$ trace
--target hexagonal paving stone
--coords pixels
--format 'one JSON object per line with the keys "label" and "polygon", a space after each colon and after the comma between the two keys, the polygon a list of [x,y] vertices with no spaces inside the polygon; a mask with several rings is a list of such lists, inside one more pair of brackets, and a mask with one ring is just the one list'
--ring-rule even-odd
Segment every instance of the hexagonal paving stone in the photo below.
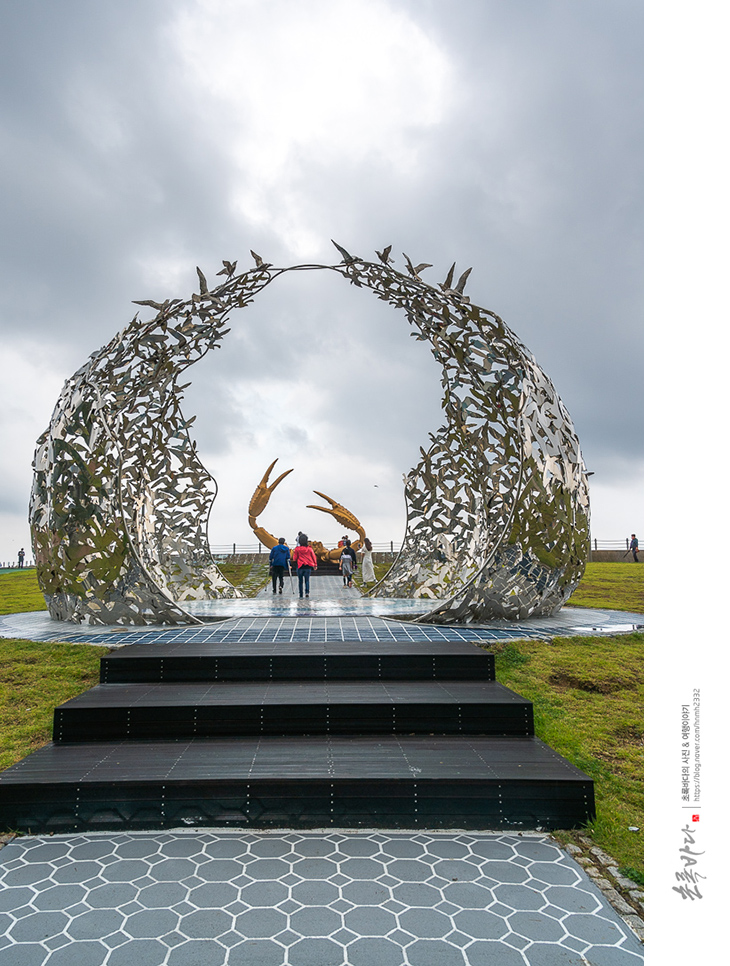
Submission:
{"label": "hexagonal paving stone", "polygon": [[9,911],[18,909],[23,906],[27,905],[33,898],[35,894],[31,889],[27,888],[0,888],[0,911]]}
{"label": "hexagonal paving stone", "polygon": [[67,927],[67,934],[75,940],[100,939],[120,929],[124,921],[124,916],[116,910],[110,909],[94,909],[90,911],[74,917]]}
{"label": "hexagonal paving stone", "polygon": [[543,908],[546,904],[546,899],[541,893],[526,886],[515,884],[494,886],[493,892],[498,901],[515,910],[537,910]]}
{"label": "hexagonal paving stone", "polygon": [[157,938],[177,929],[180,918],[178,914],[168,909],[155,909],[137,912],[129,916],[124,926],[124,931],[133,938]]}
{"label": "hexagonal paving stone", "polygon": [[137,900],[141,905],[149,909],[162,908],[169,908],[184,900],[188,894],[188,888],[178,883],[168,882],[154,884],[140,889]]}
{"label": "hexagonal paving stone", "polygon": [[293,853],[298,856],[303,856],[324,857],[330,855],[337,850],[337,844],[325,838],[317,836],[304,839],[298,842],[293,847]]}
{"label": "hexagonal paving stone", "polygon": [[[3,883],[5,887],[10,887],[28,885],[32,885],[44,881],[52,876],[56,870],[53,865],[45,863],[38,863],[40,864],[25,865],[15,869],[8,870],[3,878]],[[74,882],[83,880],[83,876],[79,878],[74,877],[64,881],[70,881]]]}
{"label": "hexagonal paving stone", "polygon": [[384,938],[362,938],[354,941],[347,946],[347,962],[353,966],[392,966],[403,966],[404,960],[404,954],[401,946]]}
{"label": "hexagonal paving stone", "polygon": [[281,839],[271,839],[262,839],[251,843],[249,851],[252,856],[263,858],[280,857],[292,854],[292,844]]}
{"label": "hexagonal paving stone", "polygon": [[326,858],[320,858],[313,857],[297,860],[291,867],[293,872],[305,879],[328,879],[336,874],[338,870],[336,863]]}
{"label": "hexagonal paving stone", "polygon": [[450,839],[435,839],[428,847],[428,851],[429,855],[445,858],[460,859],[471,854],[468,846]]}
{"label": "hexagonal paving stone", "polygon": [[503,938],[510,930],[504,918],[486,910],[462,910],[453,916],[454,924],[458,930],[477,939],[497,940]]}
{"label": "hexagonal paving stone", "polygon": [[425,849],[422,843],[413,841],[409,839],[394,839],[381,844],[382,853],[386,856],[391,856],[395,858],[416,858],[425,855]]}
{"label": "hexagonal paving stone", "polygon": [[281,966],[285,961],[285,949],[272,940],[249,940],[229,950],[228,966]]}
{"label": "hexagonal paving stone", "polygon": [[590,915],[570,914],[562,922],[569,933],[593,944],[601,944],[612,945],[620,941],[622,934],[618,927],[613,923],[596,915]]}
{"label": "hexagonal paving stone", "polygon": [[251,906],[258,907],[271,907],[277,905],[289,897],[289,891],[287,887],[275,881],[256,882],[242,889],[240,893],[240,900]]}
{"label": "hexagonal paving stone", "polygon": [[30,944],[32,945],[20,946],[15,945],[7,948],[11,951],[6,954],[7,961],[14,966],[41,966],[44,962],[49,952],[43,947],[36,944]]}
{"label": "hexagonal paving stone", "polygon": [[[480,940],[467,947],[464,951],[469,966],[525,966],[525,960],[520,952],[497,941],[484,941]],[[585,966],[584,962],[579,966]]]}
{"label": "hexagonal paving stone", "polygon": [[139,889],[133,885],[121,883],[106,884],[95,887],[89,891],[85,901],[94,908],[118,908],[135,899],[139,893]]}
{"label": "hexagonal paving stone", "polygon": [[189,902],[200,908],[222,908],[239,898],[239,889],[224,882],[211,882],[195,887],[190,891]]}
{"label": "hexagonal paving stone", "polygon": [[469,881],[482,877],[482,869],[477,865],[460,860],[444,859],[435,862],[433,868],[434,874],[440,876],[448,881]]}
{"label": "hexagonal paving stone", "polygon": [[245,867],[245,871],[248,876],[254,879],[277,880],[284,876],[290,871],[290,867],[288,863],[276,858],[260,858],[247,863]]}
{"label": "hexagonal paving stone", "polygon": [[243,938],[269,938],[274,937],[287,927],[287,916],[276,910],[267,908],[265,909],[252,909],[236,917],[234,929],[235,928]]}
{"label": "hexagonal paving stone", "polygon": [[[643,957],[641,953],[637,954],[633,954],[629,951],[618,947],[598,946],[592,946],[589,952],[591,966],[643,966]],[[533,966],[543,966],[541,963],[534,962],[528,958],[528,962]],[[546,959],[543,965],[548,966],[548,962]],[[532,948],[526,952],[532,952]]]}
{"label": "hexagonal paving stone", "polygon": [[305,881],[291,887],[291,896],[295,901],[304,905],[329,905],[339,898],[339,889],[335,886],[325,881],[319,880],[313,882]]}
{"label": "hexagonal paving stone", "polygon": [[101,966],[108,954],[108,950],[101,942],[87,941],[79,941],[54,951],[50,954],[45,962],[44,966]]}
{"label": "hexagonal paving stone", "polygon": [[[61,857],[65,857],[68,854],[70,846],[68,842],[59,841],[57,842],[47,842],[43,841],[39,844],[31,847],[25,852],[24,859],[30,863],[50,862]],[[90,858],[97,856],[86,856]]]}
{"label": "hexagonal paving stone", "polygon": [[164,843],[159,846],[159,851],[161,855],[170,858],[190,858],[202,856],[202,847],[200,842],[196,837],[183,835],[176,839]]}
{"label": "hexagonal paving stone", "polygon": [[419,940],[408,947],[408,959],[411,966],[463,966],[464,959],[462,950],[443,941],[429,940]]}
{"label": "hexagonal paving stone", "polygon": [[472,882],[449,882],[443,886],[441,891],[445,900],[463,909],[486,909],[494,900],[493,890],[483,885]]}
{"label": "hexagonal paving stone", "polygon": [[453,929],[453,923],[449,917],[433,909],[409,909],[399,915],[400,928],[418,938],[439,938],[444,936]]}
{"label": "hexagonal paving stone", "polygon": [[487,839],[487,840],[478,841],[472,844],[471,850],[474,855],[489,859],[498,860],[508,860],[514,856],[514,851],[512,847],[502,842]]}
{"label": "hexagonal paving stone", "polygon": [[292,966],[343,966],[344,959],[342,947],[330,940],[324,939],[302,939],[292,945],[288,953],[288,963]]}
{"label": "hexagonal paving stone", "polygon": [[433,877],[433,872],[431,866],[422,861],[404,859],[402,860],[396,860],[388,865],[388,874],[391,876],[404,882],[424,882]]}
{"label": "hexagonal paving stone", "polygon": [[525,839],[515,844],[514,849],[515,853],[521,856],[535,861],[556,862],[560,860],[562,856],[562,852],[558,846],[539,841]]}
{"label": "hexagonal paving stone", "polygon": [[408,907],[432,907],[442,901],[442,893],[434,887],[423,883],[407,882],[393,887],[393,895],[394,899]]}
{"label": "hexagonal paving stone", "polygon": [[545,898],[553,905],[568,912],[581,913],[588,913],[595,912],[599,908],[601,903],[597,897],[584,889],[555,886],[544,891]]}
{"label": "hexagonal paving stone", "polygon": [[196,911],[182,917],[177,930],[191,938],[216,938],[232,929],[234,919],[231,915],[220,909],[207,909]]}
{"label": "hexagonal paving stone", "polygon": [[167,858],[160,862],[153,865],[149,872],[150,877],[157,881],[179,882],[197,874],[197,864],[188,858]]}
{"label": "hexagonal paving stone", "polygon": [[381,908],[373,907],[356,907],[345,914],[343,920],[345,927],[357,935],[365,937],[383,937],[398,927],[398,922],[394,914]]}
{"label": "hexagonal paving stone", "polygon": [[[594,958],[592,949],[588,960],[575,951],[555,944],[535,943],[524,950],[523,954],[530,966],[585,966],[586,961],[592,966],[599,966],[599,961]],[[641,961],[634,960],[633,966],[641,966]]]}
{"label": "hexagonal paving stone", "polygon": [[354,879],[370,880],[382,875],[385,871],[383,864],[373,859],[367,858],[350,858],[340,863],[340,873]]}
{"label": "hexagonal paving stone", "polygon": [[326,907],[306,907],[291,915],[289,923],[291,929],[303,936],[310,937],[327,937],[342,927],[342,918],[340,914]]}
{"label": "hexagonal paving stone", "polygon": [[123,843],[102,838],[79,842],[74,838],[65,840],[69,850],[69,854],[74,860],[101,859],[114,855]]}
{"label": "hexagonal paving stone", "polygon": [[534,884],[534,888],[541,888],[540,883],[559,885],[577,885],[581,879],[581,874],[577,868],[573,868],[564,864],[535,862],[529,866],[529,871],[532,879],[537,880]]}
{"label": "hexagonal paving stone", "polygon": [[209,882],[227,882],[238,877],[243,872],[243,866],[239,861],[232,859],[211,859],[200,863],[197,870],[197,876]]}
{"label": "hexagonal paving stone", "polygon": [[211,858],[239,858],[248,854],[249,850],[249,844],[238,839],[232,838],[224,838],[220,840],[207,843],[204,848],[204,853]]}
{"label": "hexagonal paving stone", "polygon": [[528,870],[518,865],[512,863],[500,861],[489,861],[482,864],[481,869],[481,874],[486,877],[494,880],[498,883],[502,882],[509,883],[522,883],[528,880],[530,876]]}
{"label": "hexagonal paving stone", "polygon": [[154,839],[148,838],[141,838],[120,844],[117,848],[115,854],[120,858],[146,858],[161,855],[159,842]]}
{"label": "hexagonal paving stone", "polygon": [[157,939],[135,940],[120,945],[110,953],[105,966],[158,966],[165,961],[168,951],[168,947]]}
{"label": "hexagonal paving stone", "polygon": [[378,855],[380,852],[380,847],[378,843],[374,842],[368,838],[353,837],[345,840],[339,844],[339,851],[345,855],[356,857],[362,857]]}
{"label": "hexagonal paving stone", "polygon": [[[136,879],[150,875],[155,878],[159,878],[157,871],[161,866],[152,866],[147,862],[138,858],[137,860],[119,860],[105,867],[103,874],[104,878],[110,882],[132,882]],[[182,876],[174,876],[176,880]],[[85,878],[91,878],[88,874]]]}
{"label": "hexagonal paving stone", "polygon": [[[378,882],[371,881],[356,880],[341,887],[342,897],[357,905],[380,905],[390,899],[390,891],[386,886]],[[295,896],[295,890],[299,890],[300,886],[292,888],[292,895],[298,898],[298,892]]]}
{"label": "hexagonal paving stone", "polygon": [[21,943],[30,942],[42,942],[53,936],[64,932],[71,918],[60,911],[47,912],[40,912],[17,921],[9,931],[9,934],[15,942]]}
{"label": "hexagonal paving stone", "polygon": [[228,950],[212,940],[206,939],[202,940],[193,939],[171,950],[168,957],[167,966],[207,966],[222,966],[226,961]]}
{"label": "hexagonal paving stone", "polygon": [[529,940],[548,942],[559,942],[565,935],[565,929],[561,923],[539,912],[533,911],[526,912],[520,911],[508,917],[508,921],[513,932]]}
{"label": "hexagonal paving stone", "polygon": [[70,884],[62,886],[53,886],[39,893],[34,900],[34,906],[39,910],[65,910],[82,901],[86,897],[88,890],[82,885]]}

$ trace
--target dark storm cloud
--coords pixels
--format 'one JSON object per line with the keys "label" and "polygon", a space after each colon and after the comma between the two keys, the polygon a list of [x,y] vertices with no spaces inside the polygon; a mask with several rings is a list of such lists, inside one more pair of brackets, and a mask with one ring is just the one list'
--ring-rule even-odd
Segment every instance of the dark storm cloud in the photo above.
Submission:
{"label": "dark storm cloud", "polygon": [[[57,359],[43,371],[44,385],[59,383],[131,319],[136,298],[186,297],[197,287],[196,264],[212,279],[223,257],[250,265],[250,247],[278,265],[338,261],[330,237],[367,259],[385,245],[435,266],[423,275],[435,285],[457,259],[459,270],[474,266],[467,290],[475,302],[499,313],[549,372],[576,423],[588,462],[606,481],[640,475],[642,447],[641,220],[642,8],[634,2],[599,4],[521,0],[451,4],[406,0],[343,6],[331,3],[128,0],[122,5],[73,0],[58,4],[31,0],[2,9],[0,168],[4,216],[0,268],[4,296],[0,316],[4,344],[32,366],[34,345]],[[196,365],[184,408],[199,415],[195,430],[203,451],[221,455],[251,448],[253,476],[270,449],[313,456],[328,446],[379,455],[385,474],[396,478],[438,422],[439,372],[396,313],[336,277],[283,278],[233,318],[226,346]],[[51,405],[42,393],[26,399],[22,433],[34,439],[48,422]],[[30,469],[5,446],[13,476],[6,493],[27,493]],[[292,48],[322,78],[312,83],[290,63]],[[301,395],[285,396],[302,379],[317,399],[302,407]],[[278,398],[286,398],[286,417],[267,422]],[[371,47],[358,59],[356,22]],[[343,406],[340,377],[354,390]],[[7,372],[3,389],[11,395],[14,372]]]}

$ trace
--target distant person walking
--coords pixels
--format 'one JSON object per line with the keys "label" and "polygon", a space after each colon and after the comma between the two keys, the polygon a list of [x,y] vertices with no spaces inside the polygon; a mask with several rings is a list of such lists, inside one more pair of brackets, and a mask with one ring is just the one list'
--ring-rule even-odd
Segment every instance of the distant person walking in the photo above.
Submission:
{"label": "distant person walking", "polygon": [[18,553],[18,567],[23,569],[24,565],[25,553],[24,548],[21,548]]}
{"label": "distant person walking", "polygon": [[339,566],[343,576],[343,585],[347,587],[352,587],[352,577],[353,573],[356,568],[357,561],[356,552],[352,549],[350,540],[345,538],[345,545],[341,553]]}
{"label": "distant person walking", "polygon": [[638,540],[635,534],[632,534],[630,543],[629,548],[632,553],[634,562],[639,562],[638,556],[639,544]]}
{"label": "distant person walking", "polygon": [[282,594],[283,590],[283,580],[284,572],[291,557],[289,549],[286,545],[284,537],[280,537],[277,544],[270,552],[269,558],[272,581],[272,593],[277,594],[277,582],[279,586],[278,594]]}
{"label": "distant person walking", "polygon": [[363,556],[362,567],[362,579],[364,584],[368,584],[376,580],[373,563],[372,552],[372,542],[366,537],[364,540],[364,548],[359,551]]}
{"label": "distant person walking", "polygon": [[298,538],[298,544],[292,553],[292,557],[297,567],[297,572],[299,588],[299,596],[300,600],[304,596],[309,597],[310,593],[310,574],[317,569],[317,559],[315,553],[308,544],[308,536],[300,531]]}

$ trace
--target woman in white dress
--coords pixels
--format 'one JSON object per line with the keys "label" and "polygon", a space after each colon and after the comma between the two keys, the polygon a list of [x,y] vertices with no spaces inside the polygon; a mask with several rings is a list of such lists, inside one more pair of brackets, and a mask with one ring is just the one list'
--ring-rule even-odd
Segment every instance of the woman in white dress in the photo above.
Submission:
{"label": "woman in white dress", "polygon": [[364,584],[368,584],[376,581],[372,557],[372,542],[365,536],[364,543],[364,548],[359,551],[363,556],[362,567],[362,579]]}

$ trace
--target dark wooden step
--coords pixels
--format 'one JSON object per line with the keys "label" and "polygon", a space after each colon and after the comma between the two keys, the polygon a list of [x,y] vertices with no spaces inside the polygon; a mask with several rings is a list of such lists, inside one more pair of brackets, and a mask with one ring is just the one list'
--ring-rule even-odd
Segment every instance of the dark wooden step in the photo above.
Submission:
{"label": "dark wooden step", "polygon": [[341,681],[313,682],[274,681],[270,682],[233,682],[99,685],[55,709],[53,739],[57,742],[103,741],[122,739],[139,740],[243,735],[412,734],[533,735],[532,703],[493,681]]}
{"label": "dark wooden step", "polygon": [[101,659],[101,683],[202,681],[311,680],[495,680],[494,656],[476,645],[456,642],[393,643],[350,641],[312,643],[302,642],[280,643],[195,643],[137,644],[122,648]]}
{"label": "dark wooden step", "polygon": [[3,827],[38,833],[92,829],[172,828],[181,826],[316,827],[444,828],[501,829],[567,828],[582,825],[594,815],[593,785],[590,779],[536,738],[383,736],[379,737],[325,737],[209,738],[182,741],[63,744],[46,746],[0,774],[0,821]]}

